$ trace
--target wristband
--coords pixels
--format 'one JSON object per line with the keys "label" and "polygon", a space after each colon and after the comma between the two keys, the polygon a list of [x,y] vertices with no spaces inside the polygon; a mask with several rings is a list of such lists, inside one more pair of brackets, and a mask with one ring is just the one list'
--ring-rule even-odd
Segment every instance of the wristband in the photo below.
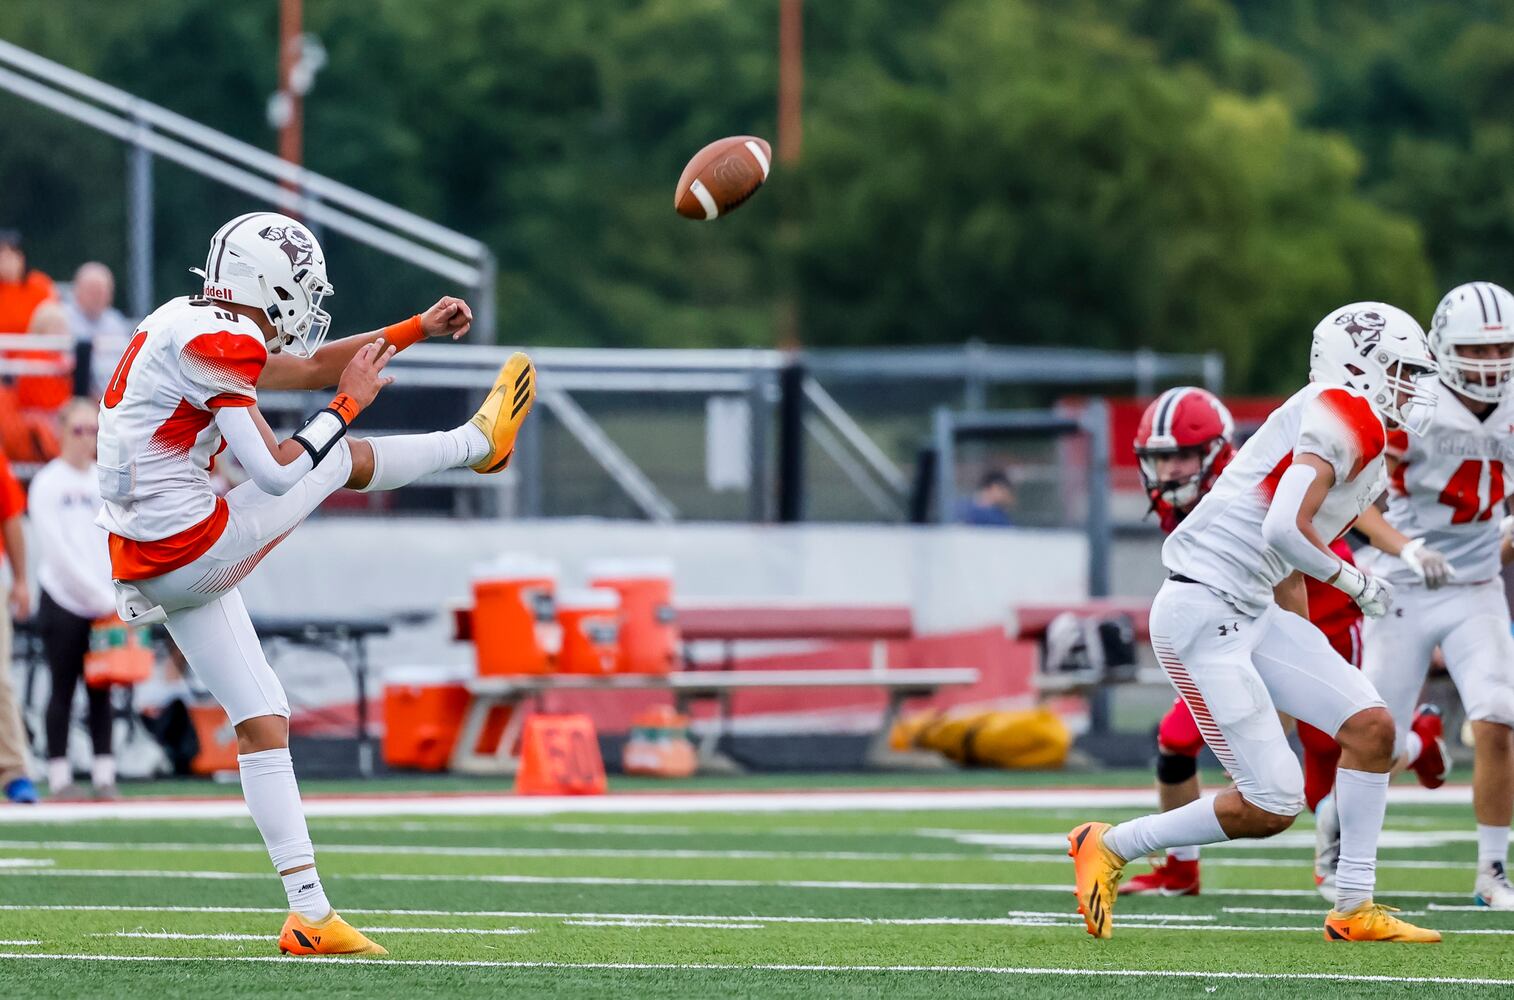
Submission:
{"label": "wristband", "polygon": [[360,409],[354,400],[345,393],[339,393],[327,407],[312,415],[302,427],[291,438],[301,445],[310,456],[314,465],[318,465],[346,433],[352,419],[356,418]]}
{"label": "wristband", "polygon": [[1364,592],[1367,586],[1367,577],[1360,569],[1342,561],[1340,570],[1336,578],[1332,583],[1334,587],[1354,600]]}
{"label": "wristband", "polygon": [[349,427],[359,414],[361,407],[347,393],[338,393],[327,407],[341,417],[344,425]]}
{"label": "wristband", "polygon": [[401,351],[425,339],[419,315],[414,315],[408,319],[386,327],[382,332],[383,339],[390,345],[395,347],[397,351]]}

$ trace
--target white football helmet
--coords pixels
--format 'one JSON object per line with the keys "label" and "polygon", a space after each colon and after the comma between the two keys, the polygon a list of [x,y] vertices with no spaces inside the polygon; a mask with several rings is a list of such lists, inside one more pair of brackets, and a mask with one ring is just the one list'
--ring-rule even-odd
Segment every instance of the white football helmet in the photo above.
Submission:
{"label": "white football helmet", "polygon": [[1457,352],[1456,347],[1507,344],[1514,345],[1514,296],[1501,286],[1487,282],[1470,282],[1449,291],[1436,308],[1429,333],[1429,345],[1438,365],[1441,380],[1454,391],[1483,402],[1496,403],[1502,400],[1514,375],[1514,357],[1481,359],[1464,357]]}
{"label": "white football helmet", "polygon": [[1429,352],[1422,327],[1407,312],[1381,302],[1357,302],[1334,310],[1314,328],[1310,359],[1310,381],[1344,385],[1364,393],[1380,416],[1416,434],[1427,429],[1437,399],[1430,379],[1438,369]]}
{"label": "white football helmet", "polygon": [[329,330],[331,316],[320,307],[322,299],[335,291],[327,279],[323,250],[311,232],[300,222],[278,213],[258,212],[241,215],[222,226],[213,236],[204,270],[191,269],[205,279],[203,296],[263,310],[279,335],[268,343],[271,352],[282,348],[299,358],[314,355]]}

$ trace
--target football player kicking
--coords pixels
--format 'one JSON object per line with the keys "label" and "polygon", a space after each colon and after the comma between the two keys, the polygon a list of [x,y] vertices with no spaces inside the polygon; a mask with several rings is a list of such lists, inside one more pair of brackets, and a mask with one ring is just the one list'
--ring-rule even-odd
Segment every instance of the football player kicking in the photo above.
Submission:
{"label": "football player kicking", "polygon": [[1505,870],[1514,802],[1514,642],[1500,568],[1512,555],[1499,530],[1506,489],[1505,462],[1514,460],[1514,403],[1509,392],[1514,373],[1514,296],[1498,285],[1478,281],[1454,288],[1438,303],[1428,340],[1439,367],[1434,418],[1423,431],[1395,432],[1388,439],[1389,500],[1386,520],[1373,509],[1378,529],[1369,533],[1374,545],[1400,560],[1381,560],[1396,594],[1392,613],[1368,624],[1365,633],[1365,671],[1396,721],[1399,744],[1416,737],[1415,728],[1407,725],[1422,687],[1434,648],[1441,650],[1474,732],[1473,807],[1477,826],[1478,858],[1472,898],[1478,906],[1514,911],[1514,892]]}
{"label": "football player kicking", "polygon": [[1337,558],[1326,544],[1343,532],[1384,489],[1385,422],[1419,424],[1434,401],[1433,391],[1419,383],[1435,370],[1419,326],[1406,312],[1370,301],[1339,308],[1315,327],[1310,358],[1311,382],[1277,409],[1224,470],[1215,486],[1165,542],[1162,559],[1171,574],[1152,604],[1152,647],[1235,787],[1175,809],[1119,824],[1082,823],[1068,835],[1079,907],[1090,935],[1110,937],[1117,889],[1127,861],[1173,847],[1273,835],[1287,829],[1304,806],[1303,774],[1277,716],[1280,710],[1333,736],[1342,749],[1336,787],[1342,830],[1336,906],[1324,919],[1326,940],[1439,941],[1440,934],[1407,923],[1373,899],[1376,857],[1393,757],[1393,719],[1363,674],[1342,659],[1317,628],[1304,619],[1304,574],[1344,591],[1369,617],[1383,615],[1392,603],[1390,587]]}
{"label": "football player kicking", "polygon": [[[465,302],[444,297],[424,313],[383,330],[322,345],[331,319],[320,303],[331,291],[321,247],[301,223],[274,213],[252,213],[233,219],[215,233],[206,262],[202,296],[172,299],[145,318],[102,395],[97,463],[119,612],[128,623],[162,620],[197,676],[226,711],[237,732],[239,770],[246,803],[286,889],[290,910],[277,945],[291,954],[386,953],[335,913],[322,890],[288,747],[288,701],[265,657],[237,587],[259,561],[327,497],[342,487],[365,491],[394,489],[439,470],[462,467],[489,474],[504,468],[535,396],[534,370],[524,354],[513,355],[472,420],[448,432],[360,439],[347,435],[353,421],[391,379],[382,370],[396,352],[427,337],[465,335],[473,318]],[[278,440],[257,407],[258,390],[324,389],[336,385],[336,395],[287,440]],[[227,446],[251,477],[220,499],[212,492],[208,473],[218,453]]]}

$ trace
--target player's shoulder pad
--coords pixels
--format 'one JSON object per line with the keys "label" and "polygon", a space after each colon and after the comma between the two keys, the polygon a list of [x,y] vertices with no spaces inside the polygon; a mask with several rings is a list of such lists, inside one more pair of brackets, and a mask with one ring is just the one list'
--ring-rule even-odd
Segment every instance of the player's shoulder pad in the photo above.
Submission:
{"label": "player's shoulder pad", "polygon": [[1354,479],[1364,467],[1380,456],[1387,446],[1387,433],[1382,420],[1366,397],[1358,391],[1344,386],[1330,386],[1321,390],[1311,402],[1311,408],[1331,419],[1354,452],[1354,462],[1349,479]]}

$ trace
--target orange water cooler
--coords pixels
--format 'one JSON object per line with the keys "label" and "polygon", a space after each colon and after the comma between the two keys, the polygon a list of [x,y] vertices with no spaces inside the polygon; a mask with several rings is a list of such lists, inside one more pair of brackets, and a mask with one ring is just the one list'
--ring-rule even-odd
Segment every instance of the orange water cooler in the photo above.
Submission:
{"label": "orange water cooler", "polygon": [[549,561],[525,556],[507,556],[475,569],[473,582],[474,602],[473,630],[478,675],[507,675],[540,674],[549,672],[560,649],[561,631],[557,621],[555,600],[557,565]]}
{"label": "orange water cooler", "polygon": [[469,706],[470,696],[465,684],[464,670],[415,667],[387,671],[384,676],[382,758],[387,767],[439,771],[447,767]]}
{"label": "orange water cooler", "polygon": [[620,596],[617,591],[606,588],[560,592],[557,598],[558,619],[561,626],[562,644],[557,663],[559,673],[602,675],[616,673],[620,659]]}
{"label": "orange water cooler", "polygon": [[610,589],[619,592],[621,616],[619,672],[626,673],[664,674],[678,667],[680,659],[679,635],[672,603],[673,565],[669,559],[647,559],[643,560],[601,560],[587,566],[591,587]]}

